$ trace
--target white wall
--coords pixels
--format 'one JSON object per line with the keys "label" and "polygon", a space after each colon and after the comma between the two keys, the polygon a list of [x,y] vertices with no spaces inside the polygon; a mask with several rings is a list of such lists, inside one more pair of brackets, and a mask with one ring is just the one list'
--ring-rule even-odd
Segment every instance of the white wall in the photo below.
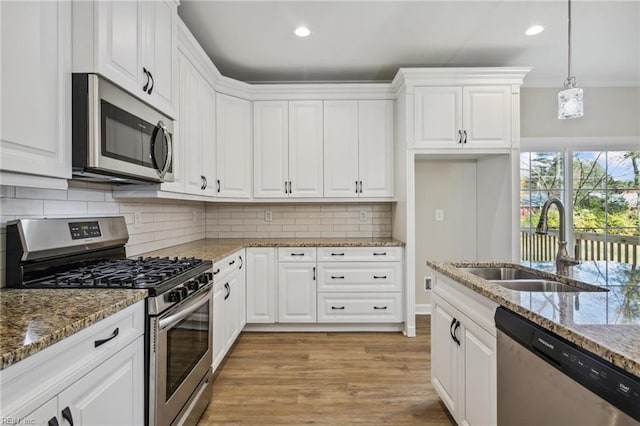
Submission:
{"label": "white wall", "polygon": [[[228,204],[224,205],[209,203],[206,208],[206,238],[297,238],[314,237],[337,238],[366,238],[391,236],[391,203],[365,204],[366,203],[294,204]],[[265,211],[271,211],[272,218],[270,222],[265,221]],[[360,212],[365,212],[366,220],[360,220]]]}
{"label": "white wall", "polygon": [[[430,304],[430,296],[424,289],[424,278],[427,268],[425,264],[426,260],[442,261],[473,260],[477,259],[476,246],[476,173],[477,165],[475,160],[445,160],[423,160],[415,162],[416,244],[415,280],[416,304]],[[443,209],[444,221],[436,221],[435,209]]]}
{"label": "white wall", "polygon": [[570,120],[557,120],[557,95],[560,88],[521,88],[521,134],[522,138],[539,137],[586,137],[607,136],[611,137],[628,136],[640,136],[640,87],[585,87],[584,92],[584,98],[585,112],[583,117]]}
{"label": "white wall", "polygon": [[[0,288],[5,286],[6,223],[11,220],[23,218],[101,216],[124,215],[130,236],[126,247],[128,257],[158,249],[201,239],[205,237],[205,204],[201,202],[147,200],[137,201],[132,200],[122,201],[113,199],[110,187],[71,181],[69,190],[55,190],[0,186]],[[142,223],[138,229],[134,227],[134,212],[141,212]]]}

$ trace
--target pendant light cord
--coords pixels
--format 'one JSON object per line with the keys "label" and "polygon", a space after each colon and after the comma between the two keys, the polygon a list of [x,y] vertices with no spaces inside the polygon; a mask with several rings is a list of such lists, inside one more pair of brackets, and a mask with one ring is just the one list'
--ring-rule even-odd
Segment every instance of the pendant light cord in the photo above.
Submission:
{"label": "pendant light cord", "polygon": [[571,0],[568,0],[568,78],[567,76],[568,83],[571,78]]}

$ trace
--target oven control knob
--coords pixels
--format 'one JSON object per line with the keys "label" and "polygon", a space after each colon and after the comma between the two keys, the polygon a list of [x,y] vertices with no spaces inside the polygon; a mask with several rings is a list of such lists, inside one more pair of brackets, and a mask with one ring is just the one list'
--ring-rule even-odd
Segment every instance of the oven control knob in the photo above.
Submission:
{"label": "oven control knob", "polygon": [[213,272],[208,272],[207,271],[206,276],[209,282],[212,281],[213,281]]}
{"label": "oven control knob", "polygon": [[181,294],[181,299],[185,299],[188,295],[189,291],[187,287],[181,286],[183,287],[179,287],[178,290]]}
{"label": "oven control knob", "polygon": [[175,291],[171,291],[168,296],[168,300],[171,302],[180,302],[182,299],[182,293],[178,290],[173,290]]}
{"label": "oven control knob", "polygon": [[187,288],[192,291],[194,291],[198,290],[199,286],[199,284],[197,280],[190,280],[187,284]]}
{"label": "oven control knob", "polygon": [[207,274],[208,273],[203,273],[198,277],[198,281],[203,285],[208,283],[209,282],[209,278]]}

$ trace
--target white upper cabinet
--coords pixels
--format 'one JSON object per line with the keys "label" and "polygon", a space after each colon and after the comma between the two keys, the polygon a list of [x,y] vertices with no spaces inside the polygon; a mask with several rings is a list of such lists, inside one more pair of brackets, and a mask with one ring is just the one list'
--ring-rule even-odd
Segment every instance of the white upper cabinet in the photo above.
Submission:
{"label": "white upper cabinet", "polygon": [[294,197],[323,197],[323,101],[289,101],[289,196]]}
{"label": "white upper cabinet", "polygon": [[472,86],[463,88],[463,128],[466,133],[464,143],[469,146],[478,148],[485,147],[490,148],[511,147],[511,86]]}
{"label": "white upper cabinet", "polygon": [[223,94],[216,93],[216,170],[217,174],[216,185],[216,195],[222,197],[247,198],[251,197],[251,128],[251,102],[243,99]]}
{"label": "white upper cabinet", "polygon": [[255,101],[253,105],[254,113],[254,198],[279,198],[288,196],[289,167],[288,101]]}
{"label": "white upper cabinet", "polygon": [[394,105],[392,100],[365,100],[358,102],[358,123],[359,145],[358,153],[359,175],[359,197],[390,197],[394,195],[393,186],[393,165]]}
{"label": "white upper cabinet", "polygon": [[144,1],[128,0],[120,1],[83,1],[73,2],[73,71],[99,73],[139,98],[152,105],[169,116],[174,117],[174,95],[177,19],[177,3],[173,0]]}
{"label": "white upper cabinet", "polygon": [[216,96],[213,89],[186,57],[179,54],[179,65],[180,87],[179,118],[179,130],[174,145],[178,146],[176,152],[175,165],[178,170],[174,175],[176,182],[162,185],[164,190],[182,184],[185,193],[214,196],[216,191],[215,178],[215,118]]}
{"label": "white upper cabinet", "polygon": [[359,192],[359,173],[358,132],[359,128],[358,121],[358,101],[324,101],[324,193],[326,197],[357,197]]}
{"label": "white upper cabinet", "polygon": [[44,2],[0,2],[0,81],[2,94],[0,100],[0,171],[25,173],[65,179],[71,177],[71,24],[71,4],[65,0]]}
{"label": "white upper cabinet", "polygon": [[416,87],[415,92],[415,146],[421,148],[511,148],[511,85],[503,86],[463,86],[441,87]]}
{"label": "white upper cabinet", "polygon": [[365,100],[363,101],[324,101],[324,170],[325,196],[353,198],[362,197],[389,197],[393,195],[393,100]]}

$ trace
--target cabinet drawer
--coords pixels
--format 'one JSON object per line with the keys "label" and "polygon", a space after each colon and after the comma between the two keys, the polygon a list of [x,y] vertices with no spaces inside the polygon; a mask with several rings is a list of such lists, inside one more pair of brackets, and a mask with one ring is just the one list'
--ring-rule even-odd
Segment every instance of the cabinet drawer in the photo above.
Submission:
{"label": "cabinet drawer", "polygon": [[401,262],[330,262],[318,264],[318,292],[353,292],[368,291],[377,292],[392,292],[401,291]]}
{"label": "cabinet drawer", "polygon": [[356,323],[360,322],[373,323],[394,323],[401,322],[402,315],[401,292],[394,293],[318,293],[318,323]]}
{"label": "cabinet drawer", "polygon": [[282,248],[278,248],[278,260],[282,262],[307,262],[316,260],[316,247],[284,247]]}
{"label": "cabinet drawer", "polygon": [[214,282],[217,282],[224,277],[230,273],[241,268],[244,268],[245,256],[245,250],[243,249],[214,263],[213,266],[214,278]]}
{"label": "cabinet drawer", "polygon": [[333,262],[344,261],[400,261],[402,258],[402,247],[323,247],[318,249],[318,261],[322,262],[329,261]]}

